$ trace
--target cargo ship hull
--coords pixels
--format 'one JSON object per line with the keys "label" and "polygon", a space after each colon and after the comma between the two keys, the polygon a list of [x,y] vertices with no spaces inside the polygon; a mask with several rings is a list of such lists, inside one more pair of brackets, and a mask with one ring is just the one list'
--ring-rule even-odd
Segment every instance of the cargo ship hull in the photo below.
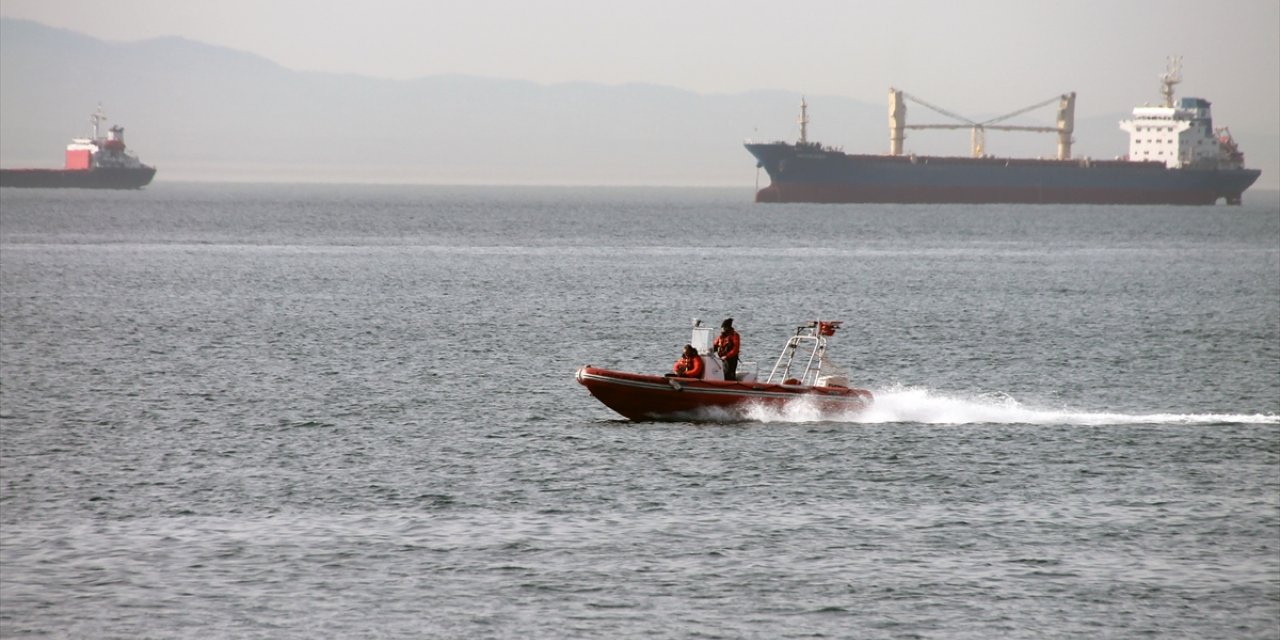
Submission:
{"label": "cargo ship hull", "polygon": [[154,167],[142,166],[140,167],[102,167],[90,169],[0,169],[0,187],[43,188],[135,189],[142,188],[151,182],[156,172]]}
{"label": "cargo ship hull", "polygon": [[780,143],[747,143],[746,148],[768,174],[772,183],[756,193],[756,202],[881,203],[1170,204],[1181,205],[1211,205],[1221,200],[1238,205],[1244,192],[1261,175],[1257,169],[1169,168],[1162,162],[980,158],[925,156],[852,155],[815,145]]}

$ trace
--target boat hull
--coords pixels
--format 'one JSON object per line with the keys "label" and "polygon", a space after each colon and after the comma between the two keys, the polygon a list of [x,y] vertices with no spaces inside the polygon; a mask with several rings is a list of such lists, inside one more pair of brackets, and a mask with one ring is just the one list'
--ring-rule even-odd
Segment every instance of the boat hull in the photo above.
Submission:
{"label": "boat hull", "polygon": [[747,419],[752,409],[757,407],[781,409],[793,403],[807,403],[824,415],[844,415],[864,409],[872,404],[873,398],[869,391],[843,387],[820,387],[752,382],[715,381],[639,374],[607,370],[588,365],[580,368],[575,377],[597,400],[628,419],[639,421],[686,421]]}
{"label": "boat hull", "polygon": [[1221,200],[1233,205],[1241,202],[1243,192],[1258,179],[1261,171],[1250,169],[1170,169],[1158,162],[1104,161],[854,155],[824,148],[802,147],[785,143],[749,144],[745,146],[771,178],[771,184],[757,192],[756,202],[865,203],[962,203],[1211,205]]}
{"label": "boat hull", "polygon": [[136,189],[149,185],[157,171],[154,167],[142,166],[140,167],[104,167],[89,169],[0,169],[0,187],[39,188],[131,189]]}

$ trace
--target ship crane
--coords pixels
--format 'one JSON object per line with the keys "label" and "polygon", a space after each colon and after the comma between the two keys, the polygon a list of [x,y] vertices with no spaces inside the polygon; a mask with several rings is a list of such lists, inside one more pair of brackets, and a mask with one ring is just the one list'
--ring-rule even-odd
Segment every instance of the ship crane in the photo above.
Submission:
{"label": "ship crane", "polygon": [[[1066,160],[1071,158],[1071,137],[1074,127],[1074,114],[1075,92],[1064,94],[1001,116],[978,122],[938,107],[897,89],[890,88],[889,95],[890,154],[896,156],[903,155],[903,143],[906,129],[972,129],[972,157],[985,157],[985,130],[992,130],[1058,133],[1058,159]],[[1053,127],[1041,126],[1004,125],[999,123],[1050,104],[1059,102],[1057,125]],[[959,121],[964,124],[938,124],[906,125],[906,103],[908,99],[942,115]]]}

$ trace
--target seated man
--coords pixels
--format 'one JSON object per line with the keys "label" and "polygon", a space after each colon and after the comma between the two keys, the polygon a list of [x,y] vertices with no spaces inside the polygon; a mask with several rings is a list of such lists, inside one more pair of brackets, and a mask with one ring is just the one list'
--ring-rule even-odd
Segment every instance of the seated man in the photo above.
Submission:
{"label": "seated man", "polygon": [[674,375],[678,377],[697,378],[702,378],[704,371],[704,366],[701,359],[697,351],[693,346],[686,344],[684,347],[682,357],[674,364],[673,369]]}

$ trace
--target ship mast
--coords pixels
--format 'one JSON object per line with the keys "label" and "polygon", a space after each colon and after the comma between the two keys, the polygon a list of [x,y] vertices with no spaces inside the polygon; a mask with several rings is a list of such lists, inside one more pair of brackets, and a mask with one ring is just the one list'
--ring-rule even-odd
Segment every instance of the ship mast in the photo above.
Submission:
{"label": "ship mast", "polygon": [[906,127],[906,115],[907,107],[903,92],[890,86],[889,91],[889,116],[890,138],[890,156],[903,156],[903,143],[905,138],[904,131]]}
{"label": "ship mast", "polygon": [[800,115],[798,119],[798,122],[800,126],[800,135],[798,145],[803,145],[807,144],[807,126],[809,122],[807,114],[807,104],[803,96],[800,105]]}
{"label": "ship mast", "polygon": [[107,120],[107,118],[103,112],[101,102],[99,104],[96,112],[90,116],[90,120],[93,126],[93,140],[96,141],[100,138],[99,129],[100,123]]}
{"label": "ship mast", "polygon": [[1181,56],[1172,56],[1167,59],[1167,65],[1166,72],[1159,76],[1162,84],[1161,89],[1161,93],[1164,99],[1163,106],[1167,108],[1174,108],[1174,86],[1182,81],[1181,70],[1181,64],[1182,60]]}

